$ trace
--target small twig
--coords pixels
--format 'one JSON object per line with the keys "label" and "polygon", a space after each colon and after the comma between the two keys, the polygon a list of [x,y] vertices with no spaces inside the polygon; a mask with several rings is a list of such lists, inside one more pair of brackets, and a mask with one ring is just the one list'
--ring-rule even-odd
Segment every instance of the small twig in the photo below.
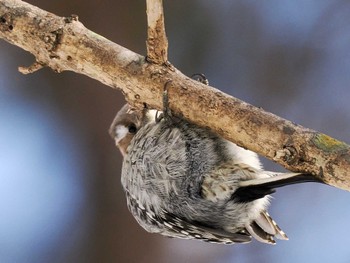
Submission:
{"label": "small twig", "polygon": [[167,54],[168,46],[168,42],[165,31],[164,18],[163,7],[162,0],[146,0],[147,8],[148,35],[146,45],[147,43],[147,61],[157,64],[168,64],[168,58]]}
{"label": "small twig", "polygon": [[35,62],[31,65],[28,67],[20,66],[18,67],[18,71],[23,74],[30,74],[35,72],[43,68],[45,66],[41,63],[36,61],[37,62]]}

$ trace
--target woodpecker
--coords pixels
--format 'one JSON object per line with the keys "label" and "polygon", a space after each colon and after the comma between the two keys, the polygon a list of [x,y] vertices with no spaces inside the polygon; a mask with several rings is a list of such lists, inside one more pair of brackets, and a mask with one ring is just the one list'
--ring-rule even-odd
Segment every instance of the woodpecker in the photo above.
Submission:
{"label": "woodpecker", "polygon": [[123,157],[121,181],[126,196],[128,208],[139,224],[148,232],[161,234],[170,237],[201,240],[214,243],[229,244],[250,242],[252,237],[261,242],[275,245],[275,239],[288,240],[287,236],[269,215],[267,211],[269,204],[270,196],[276,187],[303,182],[319,182],[313,176],[304,174],[268,172],[263,169],[256,153],[244,149],[204,128],[200,127],[185,120],[171,115],[166,108],[161,112],[145,108],[137,109],[127,104],[117,113],[109,131]]}

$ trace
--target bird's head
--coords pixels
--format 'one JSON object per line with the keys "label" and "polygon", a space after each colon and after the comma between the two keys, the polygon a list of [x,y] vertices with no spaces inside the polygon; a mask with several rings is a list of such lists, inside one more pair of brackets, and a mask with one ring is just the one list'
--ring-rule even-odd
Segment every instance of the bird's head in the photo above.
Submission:
{"label": "bird's head", "polygon": [[131,141],[141,127],[150,122],[155,120],[155,110],[150,110],[146,108],[140,109],[134,108],[128,104],[126,104],[120,109],[112,123],[109,132],[111,136],[115,141],[116,146],[118,147],[124,158],[127,153],[127,149]]}

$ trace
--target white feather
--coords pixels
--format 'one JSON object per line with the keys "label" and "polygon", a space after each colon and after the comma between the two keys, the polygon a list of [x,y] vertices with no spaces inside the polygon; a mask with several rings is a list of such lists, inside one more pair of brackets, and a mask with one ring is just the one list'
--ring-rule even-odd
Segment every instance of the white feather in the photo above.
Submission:
{"label": "white feather", "polygon": [[128,134],[128,128],[123,125],[117,125],[115,129],[115,141],[117,145],[120,141],[122,139]]}

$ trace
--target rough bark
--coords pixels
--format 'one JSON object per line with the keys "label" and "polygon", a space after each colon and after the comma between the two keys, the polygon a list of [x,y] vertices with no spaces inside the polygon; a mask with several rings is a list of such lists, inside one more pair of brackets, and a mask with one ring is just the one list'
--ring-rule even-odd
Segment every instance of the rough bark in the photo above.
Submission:
{"label": "rough bark", "polygon": [[168,47],[168,43],[165,31],[163,6],[162,0],[146,0],[147,6],[148,37],[147,40],[147,61],[157,64],[164,64],[168,63],[167,53]]}
{"label": "rough bark", "polygon": [[[174,113],[204,127],[209,127],[219,134],[243,147],[250,149],[279,163],[290,170],[311,173],[329,184],[346,190],[350,190],[350,178],[348,174],[350,170],[350,149],[348,145],[328,136],[300,126],[227,95],[212,87],[207,86],[195,81],[184,75],[170,64],[166,62],[166,53],[154,53],[157,60],[151,59],[154,63],[150,63],[144,57],[114,43],[85,28],[78,20],[77,16],[59,17],[21,1],[15,0],[1,0],[0,5],[0,37],[13,44],[32,53],[37,60],[30,68],[21,68],[22,72],[29,73],[39,69],[43,66],[47,66],[58,72],[69,70],[91,77],[113,88],[120,89],[130,103],[138,105],[146,104],[150,107],[162,109],[162,96],[164,84],[171,79],[171,84],[169,89],[170,107]],[[148,55],[154,51],[149,51]]]}

